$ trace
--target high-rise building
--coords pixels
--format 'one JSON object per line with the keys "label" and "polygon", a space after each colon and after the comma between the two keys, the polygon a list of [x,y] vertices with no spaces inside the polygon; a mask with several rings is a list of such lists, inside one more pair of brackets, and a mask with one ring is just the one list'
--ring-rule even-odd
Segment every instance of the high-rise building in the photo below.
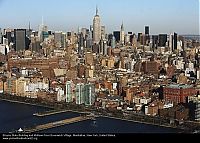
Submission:
{"label": "high-rise building", "polygon": [[66,84],[66,102],[72,102],[73,101],[72,96],[72,82],[71,81],[67,81]]}
{"label": "high-rise building", "polygon": [[40,52],[41,47],[40,42],[40,40],[38,36],[34,37],[35,36],[31,37],[31,45],[30,43],[31,47],[31,51],[34,52]]}
{"label": "high-rise building", "polygon": [[158,35],[152,35],[152,50],[153,52],[156,48],[157,49],[159,41],[157,40],[159,39]]}
{"label": "high-rise building", "polygon": [[149,30],[149,26],[145,26],[145,35],[149,35],[150,34]]}
{"label": "high-rise building", "polygon": [[134,47],[137,47],[137,39],[136,34],[134,34],[130,36],[130,41]]}
{"label": "high-rise building", "polygon": [[138,37],[137,41],[140,42],[142,40],[140,40],[142,33],[138,33]]}
{"label": "high-rise building", "polygon": [[78,37],[78,51],[79,55],[83,55],[84,49],[84,36],[82,32],[81,32]]}
{"label": "high-rise building", "polygon": [[14,30],[15,44],[15,50],[18,51],[24,51],[26,47],[26,29],[16,29]]}
{"label": "high-rise building", "polygon": [[174,33],[174,50],[177,50],[177,44],[178,40],[177,42],[178,36],[177,38],[177,33]]}
{"label": "high-rise building", "polygon": [[105,39],[106,33],[105,26],[101,26],[101,39]]}
{"label": "high-rise building", "polygon": [[120,41],[120,31],[114,31],[113,34],[117,43],[121,42]]}
{"label": "high-rise building", "polygon": [[132,43],[133,36],[133,32],[128,32],[128,34],[126,34],[125,43]]}
{"label": "high-rise building", "polygon": [[102,38],[100,41],[100,42],[99,46],[100,44],[99,50],[99,54],[103,55],[103,51],[104,41]]}
{"label": "high-rise building", "polygon": [[100,16],[98,14],[98,9],[96,6],[96,15],[94,16],[93,23],[93,41],[95,44],[99,44],[101,37],[101,29]]}
{"label": "high-rise building", "polygon": [[174,38],[173,34],[170,34],[169,37],[169,51],[172,52],[174,48],[173,45],[174,47],[174,42],[173,44],[174,40]]}
{"label": "high-rise building", "polygon": [[107,42],[108,41],[104,40],[103,47],[103,55],[106,56],[107,56],[108,51],[107,53],[108,50],[108,47]]}
{"label": "high-rise building", "polygon": [[85,101],[85,105],[93,105],[95,101],[95,88],[94,84],[86,84],[84,88]]}
{"label": "high-rise building", "polygon": [[9,45],[11,43],[12,39],[12,35],[11,31],[6,31],[6,38],[8,41],[7,45],[8,44]]}
{"label": "high-rise building", "polygon": [[167,34],[159,34],[159,46],[161,47],[165,47],[166,46],[167,38]]}
{"label": "high-rise building", "polygon": [[85,65],[90,65],[91,67],[94,63],[94,59],[93,54],[94,53],[88,52],[86,53],[85,54]]}
{"label": "high-rise building", "polygon": [[88,29],[86,28],[81,28],[81,32],[83,35],[84,40],[85,39],[87,34]]}
{"label": "high-rise building", "polygon": [[123,22],[122,23],[120,31],[120,41],[122,45],[126,44],[124,42],[125,38],[125,34]]}
{"label": "high-rise building", "polygon": [[7,50],[6,45],[2,44],[0,44],[0,53],[4,55],[8,54],[7,53]]}
{"label": "high-rise building", "polygon": [[60,47],[61,47],[62,33],[61,31],[55,31],[54,36],[55,41],[59,46]]}
{"label": "high-rise building", "polygon": [[172,33],[174,34],[170,34],[169,37],[169,50],[172,52],[174,52],[174,50],[177,50],[177,46],[178,38],[177,33]]}
{"label": "high-rise building", "polygon": [[41,35],[42,37],[42,41],[45,41],[43,40],[49,37],[50,34],[51,36],[50,31],[46,32],[48,31],[42,31]]}
{"label": "high-rise building", "polygon": [[146,45],[145,40],[145,35],[142,33],[137,34],[140,36],[139,39],[139,43],[142,45]]}
{"label": "high-rise building", "polygon": [[88,35],[86,37],[86,48],[91,48],[92,46],[92,31],[89,31]]}
{"label": "high-rise building", "polygon": [[43,16],[42,19],[42,23],[39,27],[38,35],[40,39],[41,42],[44,41],[43,33],[46,32],[48,32],[48,29],[46,25],[45,27],[43,20]]}
{"label": "high-rise building", "polygon": [[78,83],[76,86],[76,104],[80,104],[78,105],[83,104],[85,103],[85,99],[84,88],[84,84],[82,83]]}
{"label": "high-rise building", "polygon": [[188,101],[190,112],[190,117],[191,119],[196,121],[200,121],[200,95],[196,95],[198,96],[190,96],[188,97]]}
{"label": "high-rise building", "polygon": [[31,37],[32,31],[31,26],[29,21],[29,26],[27,30],[26,28],[26,33],[28,38],[31,39]]}
{"label": "high-rise building", "polygon": [[66,33],[62,33],[61,38],[61,46],[62,48],[66,48]]}
{"label": "high-rise building", "polygon": [[0,44],[2,44],[2,31],[0,27]]}
{"label": "high-rise building", "polygon": [[145,45],[149,45],[150,41],[150,37],[149,26],[145,26]]}
{"label": "high-rise building", "polygon": [[108,46],[111,46],[111,41],[113,37],[113,34],[108,34],[107,41],[108,42]]}
{"label": "high-rise building", "polygon": [[116,44],[116,41],[114,36],[112,36],[111,43],[111,48],[115,48]]}

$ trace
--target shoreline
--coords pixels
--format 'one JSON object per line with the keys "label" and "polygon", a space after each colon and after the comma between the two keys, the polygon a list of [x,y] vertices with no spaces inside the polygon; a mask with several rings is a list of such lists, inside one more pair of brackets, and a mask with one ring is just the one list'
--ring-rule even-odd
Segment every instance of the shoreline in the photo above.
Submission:
{"label": "shoreline", "polygon": [[175,129],[180,130],[184,130],[177,127],[170,126],[164,125],[155,124],[146,122],[139,121],[126,119],[115,117],[101,115],[99,117],[109,118],[112,119],[124,121],[130,122],[143,124],[155,126],[167,128]]}
{"label": "shoreline", "polygon": [[[112,119],[124,121],[136,123],[150,125],[159,127],[168,128],[175,129],[184,131],[184,129],[181,129],[177,127],[164,125],[155,124],[147,122],[138,121],[134,120],[125,119],[117,117],[103,115],[99,115],[95,118],[99,118],[100,117]],[[9,99],[4,99],[0,98],[0,102],[1,100],[4,101],[14,103],[23,104],[27,105],[36,106],[48,108],[55,110],[57,109],[55,108],[43,105],[36,104],[32,103],[28,103],[20,101],[13,100]],[[77,111],[69,110],[68,112],[78,113],[81,114],[81,111]],[[63,110],[65,110],[64,108]]]}
{"label": "shoreline", "polygon": [[37,104],[32,103],[28,103],[20,101],[13,100],[9,99],[4,99],[0,98],[0,100],[9,102],[14,103],[22,104],[34,106],[45,107],[46,108],[55,109],[55,108],[48,106]]}

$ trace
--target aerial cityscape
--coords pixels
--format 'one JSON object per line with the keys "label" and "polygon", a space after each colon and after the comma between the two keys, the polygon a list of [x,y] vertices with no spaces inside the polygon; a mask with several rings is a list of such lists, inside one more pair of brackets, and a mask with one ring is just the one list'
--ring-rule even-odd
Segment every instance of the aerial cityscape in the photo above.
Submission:
{"label": "aerial cityscape", "polygon": [[[57,7],[53,1],[42,1],[38,7],[30,6],[24,0],[19,0],[18,3],[1,0],[0,5],[1,12],[10,6],[10,12],[0,17],[0,127],[0,133],[199,133],[200,129],[200,48],[198,0],[187,1],[174,0],[174,6],[162,10],[162,6],[166,7],[170,5],[166,2],[150,1],[149,7],[144,5],[148,0],[134,0],[123,5],[121,0],[100,1],[78,0],[74,2],[60,0]],[[15,11],[17,6],[21,6],[23,10]],[[63,10],[63,4],[67,5],[67,12]],[[167,14],[171,15],[171,19],[166,18]],[[4,139],[11,136],[4,134]],[[178,6],[182,1],[182,9]],[[16,18],[11,16],[16,12]],[[50,11],[57,11],[53,15]],[[131,8],[132,3],[136,5]],[[37,9],[44,7],[41,11]],[[33,14],[32,19],[29,15]]]}

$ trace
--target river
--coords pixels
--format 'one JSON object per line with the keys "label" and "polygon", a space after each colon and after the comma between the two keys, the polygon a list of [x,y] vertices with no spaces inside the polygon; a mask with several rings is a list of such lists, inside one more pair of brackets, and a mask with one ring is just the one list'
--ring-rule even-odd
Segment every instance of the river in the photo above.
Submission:
{"label": "river", "polygon": [[[89,120],[72,124],[41,131],[38,133],[176,133],[180,131],[176,129],[162,127],[151,125],[139,123],[124,121],[116,119],[105,118],[103,117],[99,117],[95,121]],[[49,116],[43,117],[39,117],[33,116],[34,113],[39,112],[50,110],[49,108],[48,108],[37,106],[22,104],[5,101],[0,100],[0,133],[7,133],[11,131],[16,130],[20,128],[28,127],[36,125],[43,124],[54,121],[57,121],[65,119],[75,117],[80,115],[78,113],[68,112]]]}

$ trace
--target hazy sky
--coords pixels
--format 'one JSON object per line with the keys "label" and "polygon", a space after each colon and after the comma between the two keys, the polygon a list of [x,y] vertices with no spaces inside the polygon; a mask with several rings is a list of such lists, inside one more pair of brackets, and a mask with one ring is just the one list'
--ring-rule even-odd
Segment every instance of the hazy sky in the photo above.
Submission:
{"label": "hazy sky", "polygon": [[42,15],[44,18],[44,22],[50,30],[55,30],[70,31],[72,30],[77,31],[78,26],[83,27],[89,28],[92,23],[93,16],[95,15],[95,9],[97,4],[98,6],[102,25],[105,25],[108,33],[114,30],[119,30],[122,20],[124,23],[125,31],[142,32],[144,31],[144,25],[150,25],[150,34],[167,33],[176,32],[179,34],[199,34],[199,0],[0,0],[0,27],[5,28],[9,27],[12,28],[28,28],[28,22],[30,21],[33,29],[37,30],[39,25],[42,20]]}

